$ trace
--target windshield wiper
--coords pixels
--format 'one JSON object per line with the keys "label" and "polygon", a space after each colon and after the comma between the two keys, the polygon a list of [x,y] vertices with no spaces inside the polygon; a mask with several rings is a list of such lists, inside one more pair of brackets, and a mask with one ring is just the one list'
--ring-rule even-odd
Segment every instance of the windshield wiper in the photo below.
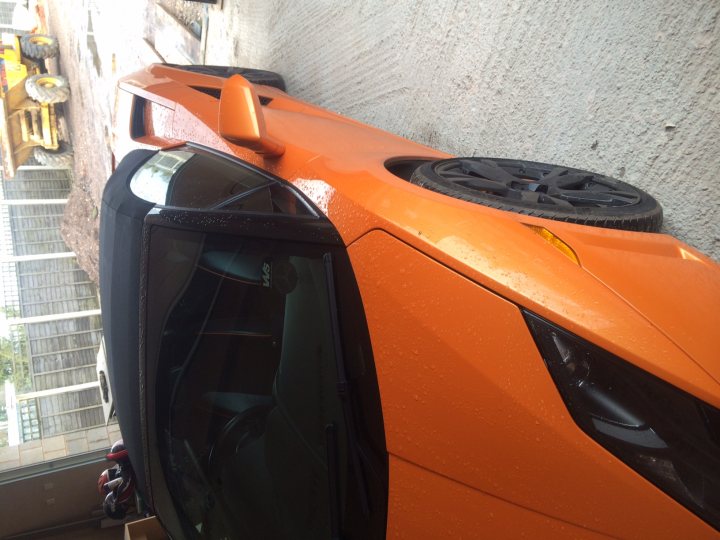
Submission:
{"label": "windshield wiper", "polygon": [[[358,441],[355,419],[352,408],[351,388],[347,378],[344,359],[342,351],[334,277],[331,254],[325,252],[323,259],[325,270],[328,299],[331,315],[331,324],[333,337],[334,355],[337,371],[337,392],[341,402],[345,424],[345,429],[352,467],[356,482],[363,516],[368,517],[370,513],[370,508],[366,482],[360,458],[361,451]],[[339,490],[331,494],[331,496],[339,497]]]}
{"label": "windshield wiper", "polygon": [[336,429],[334,424],[328,424],[325,429],[326,439],[326,449],[328,466],[329,502],[330,520],[331,540],[340,540],[340,515],[341,511],[340,504],[341,496],[339,488],[339,474]]}

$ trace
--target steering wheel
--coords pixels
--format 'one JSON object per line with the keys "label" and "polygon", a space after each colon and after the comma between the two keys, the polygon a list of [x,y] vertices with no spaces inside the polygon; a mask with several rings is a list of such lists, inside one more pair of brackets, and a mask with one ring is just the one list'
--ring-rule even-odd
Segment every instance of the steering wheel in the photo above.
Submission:
{"label": "steering wheel", "polygon": [[212,444],[208,454],[209,471],[221,471],[225,460],[230,459],[251,442],[261,436],[264,431],[265,420],[273,405],[266,404],[253,406],[233,416],[222,428]]}

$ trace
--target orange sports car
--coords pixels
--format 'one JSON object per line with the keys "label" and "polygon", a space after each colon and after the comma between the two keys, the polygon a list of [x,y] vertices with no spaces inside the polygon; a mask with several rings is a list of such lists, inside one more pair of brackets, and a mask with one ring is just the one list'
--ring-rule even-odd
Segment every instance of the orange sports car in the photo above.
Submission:
{"label": "orange sports car", "polygon": [[720,269],[714,261],[672,237],[658,233],[663,213],[653,197],[625,183],[584,170],[512,159],[457,158],[332,113],[287,95],[280,75],[256,70],[210,66],[154,65],[121,80],[115,152],[117,166],[105,189],[101,218],[101,296],[110,379],[120,425],[142,495],[172,538],[601,538],[720,538]]}

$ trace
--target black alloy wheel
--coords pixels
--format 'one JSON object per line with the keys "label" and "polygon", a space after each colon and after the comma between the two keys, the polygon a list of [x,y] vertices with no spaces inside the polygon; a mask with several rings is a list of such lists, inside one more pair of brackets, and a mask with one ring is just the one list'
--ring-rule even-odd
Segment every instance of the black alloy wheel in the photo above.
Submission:
{"label": "black alloy wheel", "polygon": [[485,158],[453,158],[423,164],[415,170],[411,178],[412,183],[449,196],[495,208],[538,217],[601,227],[637,231],[658,232],[662,224],[662,208],[654,198],[645,192],[627,183],[610,177],[584,170],[543,163],[507,159]]}

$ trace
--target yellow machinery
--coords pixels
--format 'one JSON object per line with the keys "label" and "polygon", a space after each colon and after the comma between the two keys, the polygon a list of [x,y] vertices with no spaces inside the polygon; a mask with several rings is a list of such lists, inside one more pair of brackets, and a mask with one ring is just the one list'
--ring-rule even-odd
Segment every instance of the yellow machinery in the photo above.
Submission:
{"label": "yellow machinery", "polygon": [[20,36],[4,33],[0,42],[0,123],[2,145],[3,177],[7,180],[15,175],[16,168],[33,155],[43,164],[58,166],[68,166],[71,155],[58,139],[57,118],[54,104],[65,102],[69,97],[69,85],[64,77],[45,73],[44,61],[58,54],[57,40],[53,37],[36,34]]}

